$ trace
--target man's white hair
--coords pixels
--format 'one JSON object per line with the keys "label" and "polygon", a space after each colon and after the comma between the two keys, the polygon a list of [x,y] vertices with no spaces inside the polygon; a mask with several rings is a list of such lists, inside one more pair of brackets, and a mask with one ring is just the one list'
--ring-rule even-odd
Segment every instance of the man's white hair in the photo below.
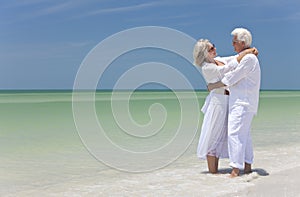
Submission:
{"label": "man's white hair", "polygon": [[232,36],[236,36],[237,40],[239,41],[243,41],[245,43],[245,47],[247,48],[251,46],[252,42],[252,36],[249,30],[248,30],[244,28],[235,28],[231,33]]}

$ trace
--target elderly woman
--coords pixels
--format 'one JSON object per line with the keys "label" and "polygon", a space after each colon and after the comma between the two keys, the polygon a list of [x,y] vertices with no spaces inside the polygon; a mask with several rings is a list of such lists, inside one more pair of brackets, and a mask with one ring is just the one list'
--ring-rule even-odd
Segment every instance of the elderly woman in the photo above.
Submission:
{"label": "elderly woman", "polygon": [[[226,87],[222,87],[213,90],[209,93],[201,110],[204,114],[204,116],[197,151],[197,156],[201,159],[207,160],[208,168],[210,173],[218,173],[218,166],[219,158],[228,158],[227,123],[228,125],[228,99],[229,91],[224,88]],[[248,49],[244,51],[237,56],[233,56],[224,58],[216,57],[216,47],[206,39],[200,39],[195,45],[193,54],[194,58],[194,64],[199,67],[207,84],[219,81],[223,78],[225,73],[235,68],[244,56],[249,53],[258,53],[255,48]]]}

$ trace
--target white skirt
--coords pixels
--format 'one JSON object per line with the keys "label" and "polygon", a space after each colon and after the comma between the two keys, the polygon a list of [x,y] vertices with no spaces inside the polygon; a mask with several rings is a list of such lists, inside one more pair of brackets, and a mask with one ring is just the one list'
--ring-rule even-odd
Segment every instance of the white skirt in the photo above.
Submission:
{"label": "white skirt", "polygon": [[211,92],[207,97],[204,105],[201,110],[204,114],[204,118],[203,120],[199,142],[197,150],[197,156],[201,159],[206,159],[207,155],[215,156],[219,158],[228,158],[228,116],[228,95],[219,94]]}

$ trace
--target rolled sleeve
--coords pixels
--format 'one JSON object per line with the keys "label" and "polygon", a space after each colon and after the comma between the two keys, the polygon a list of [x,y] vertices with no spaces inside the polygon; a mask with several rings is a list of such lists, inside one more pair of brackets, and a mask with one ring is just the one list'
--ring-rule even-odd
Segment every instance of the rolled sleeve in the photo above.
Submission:
{"label": "rolled sleeve", "polygon": [[221,81],[225,86],[231,86],[229,84],[231,83],[226,79],[228,78],[224,77]]}

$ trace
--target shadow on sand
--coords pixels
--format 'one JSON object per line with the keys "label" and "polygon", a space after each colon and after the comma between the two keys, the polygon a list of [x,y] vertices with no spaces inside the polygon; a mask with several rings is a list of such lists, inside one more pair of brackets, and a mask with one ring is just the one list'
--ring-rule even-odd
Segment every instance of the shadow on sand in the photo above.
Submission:
{"label": "shadow on sand", "polygon": [[[269,174],[266,170],[259,168],[254,168],[253,170],[252,168],[252,173],[255,172],[260,176],[268,176]],[[232,170],[232,168],[221,168],[220,170],[219,168],[218,174],[230,174]],[[242,170],[241,169],[240,174],[241,176],[245,175],[244,171]],[[202,171],[204,172],[200,172],[203,174],[211,174],[207,171]]]}

